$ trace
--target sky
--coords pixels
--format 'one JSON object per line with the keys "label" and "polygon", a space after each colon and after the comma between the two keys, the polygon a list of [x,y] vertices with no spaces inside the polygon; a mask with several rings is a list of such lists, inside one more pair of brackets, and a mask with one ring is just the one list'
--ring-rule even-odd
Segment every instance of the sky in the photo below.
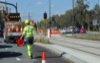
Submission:
{"label": "sky", "polygon": [[[30,19],[32,19],[36,22],[41,21],[39,20],[43,20],[43,13],[46,11],[49,19],[49,0],[5,0],[9,3],[17,4],[16,3],[18,4],[18,11],[21,15],[22,20],[28,19],[29,14],[30,15]],[[59,15],[63,14],[68,10],[73,8],[72,5],[72,1],[74,0],[51,0],[51,16],[54,15],[58,14]],[[96,4],[97,4],[99,0],[88,0],[88,4],[90,5],[90,9],[92,9],[95,5]],[[15,10],[12,6],[6,5],[10,8],[9,9],[8,8],[9,12],[15,12]]]}

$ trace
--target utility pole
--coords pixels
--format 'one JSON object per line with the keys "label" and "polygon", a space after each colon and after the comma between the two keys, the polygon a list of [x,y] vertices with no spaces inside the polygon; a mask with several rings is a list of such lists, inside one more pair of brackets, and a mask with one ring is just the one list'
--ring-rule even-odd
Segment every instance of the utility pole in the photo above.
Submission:
{"label": "utility pole", "polygon": [[49,0],[49,21],[48,25],[47,36],[49,40],[51,37],[51,0]]}
{"label": "utility pole", "polygon": [[18,13],[17,1],[16,4],[16,13]]}
{"label": "utility pole", "polygon": [[28,15],[28,19],[31,20],[31,16],[29,11]]}
{"label": "utility pole", "polygon": [[[5,4],[5,8],[8,13],[8,11],[7,4]],[[4,1],[7,3],[7,0]]]}
{"label": "utility pole", "polygon": [[51,0],[49,0],[49,29],[51,26]]}
{"label": "utility pole", "polygon": [[75,17],[74,8],[74,0],[72,0],[72,10],[73,8],[72,12],[73,10],[72,15],[72,36],[74,32],[74,30],[73,25],[74,27],[75,20],[74,15]]}
{"label": "utility pole", "polygon": [[73,9],[73,14],[72,25],[74,26],[75,21],[75,17],[73,16],[75,16],[74,9],[74,3],[75,5],[74,1],[75,0],[72,1]]}
{"label": "utility pole", "polygon": [[17,14],[18,11],[17,6],[17,2],[15,6],[14,4],[1,1],[0,2],[0,3],[5,4],[6,4],[10,5],[14,7],[16,11]]}
{"label": "utility pole", "polygon": [[[98,27],[99,29],[98,30],[100,31],[100,19],[99,21],[100,17],[98,15],[98,21],[97,19],[98,23]],[[99,4],[100,1],[98,0],[99,10],[100,8],[100,2]]]}

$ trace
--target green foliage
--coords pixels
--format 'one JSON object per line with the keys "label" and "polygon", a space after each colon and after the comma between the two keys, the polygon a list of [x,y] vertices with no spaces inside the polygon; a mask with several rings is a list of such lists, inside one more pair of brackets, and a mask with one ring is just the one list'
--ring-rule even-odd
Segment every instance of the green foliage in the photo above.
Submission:
{"label": "green foliage", "polygon": [[[74,36],[70,36],[70,37],[82,39],[94,40],[100,40],[100,36],[95,36],[97,35],[93,36],[87,36],[83,35],[85,36],[81,35],[72,35]],[[68,37],[67,35],[66,37]]]}
{"label": "green foliage", "polygon": [[[89,30],[89,28],[90,30],[92,26],[93,27],[92,21],[95,19],[100,20],[100,6],[96,4],[94,8],[90,10],[89,9],[90,6],[88,5],[87,0],[76,0],[76,4],[74,8],[72,9],[67,10],[65,13],[66,14],[58,15],[54,15],[48,19],[48,23],[47,25],[43,24],[43,22],[42,20],[39,24],[40,27],[40,24],[42,28],[45,27],[47,28],[48,24],[52,24],[50,25],[53,27],[62,28],[67,27],[72,25],[77,26],[81,28],[82,26]],[[74,17],[74,21],[73,19]],[[55,19],[52,19],[53,18]]]}
{"label": "green foliage", "polygon": [[48,40],[50,39],[44,38],[36,38],[35,41],[36,42],[47,44],[51,44],[52,43]]}

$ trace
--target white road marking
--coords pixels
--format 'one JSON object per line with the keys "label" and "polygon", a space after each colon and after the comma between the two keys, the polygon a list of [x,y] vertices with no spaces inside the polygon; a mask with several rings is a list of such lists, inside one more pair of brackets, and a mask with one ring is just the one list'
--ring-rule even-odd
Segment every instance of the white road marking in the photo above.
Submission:
{"label": "white road marking", "polygon": [[8,50],[8,48],[5,48],[5,50]]}
{"label": "white road marking", "polygon": [[17,57],[16,59],[17,61],[21,61],[21,59]]}

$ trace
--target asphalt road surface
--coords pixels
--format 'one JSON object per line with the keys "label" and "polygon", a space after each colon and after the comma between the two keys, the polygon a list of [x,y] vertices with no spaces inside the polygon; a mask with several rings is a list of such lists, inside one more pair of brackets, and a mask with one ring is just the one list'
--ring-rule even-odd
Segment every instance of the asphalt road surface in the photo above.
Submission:
{"label": "asphalt road surface", "polygon": [[68,60],[63,59],[62,56],[64,54],[61,54],[59,55],[53,52],[52,52],[49,50],[45,48],[35,45],[34,46],[34,50],[33,48],[34,53],[33,54],[34,58],[33,59],[29,59],[27,55],[27,53],[26,46],[20,47],[19,47],[15,44],[6,44],[4,43],[2,38],[0,38],[0,63],[42,63],[41,57],[42,53],[42,52],[46,52],[46,54],[47,58],[46,63],[73,63]]}

